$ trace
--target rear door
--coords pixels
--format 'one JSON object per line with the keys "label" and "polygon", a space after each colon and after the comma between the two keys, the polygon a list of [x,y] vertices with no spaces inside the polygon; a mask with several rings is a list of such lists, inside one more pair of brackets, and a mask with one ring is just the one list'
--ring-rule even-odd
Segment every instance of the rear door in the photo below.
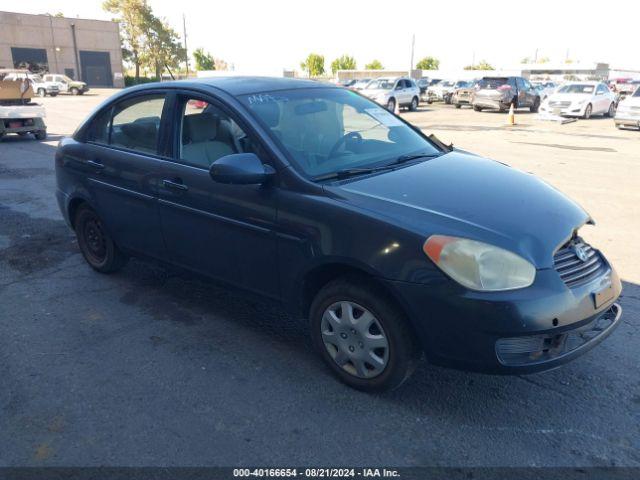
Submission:
{"label": "rear door", "polygon": [[228,154],[254,152],[266,163],[271,163],[253,133],[242,123],[229,107],[215,99],[184,91],[177,96],[172,116],[173,160],[166,163],[159,188],[159,206],[163,234],[171,261],[177,264],[266,295],[277,296],[279,292],[276,238],[274,233],[276,218],[276,188],[264,185],[230,185],[213,182],[209,173],[210,165],[219,158]]}
{"label": "rear door", "polygon": [[157,190],[163,164],[160,153],[162,116],[166,102],[166,94],[158,92],[130,96],[105,110],[94,119],[87,136],[87,147],[83,151],[81,160],[88,178],[88,187],[96,209],[106,228],[120,247],[147,256],[163,258],[164,249],[157,206]]}

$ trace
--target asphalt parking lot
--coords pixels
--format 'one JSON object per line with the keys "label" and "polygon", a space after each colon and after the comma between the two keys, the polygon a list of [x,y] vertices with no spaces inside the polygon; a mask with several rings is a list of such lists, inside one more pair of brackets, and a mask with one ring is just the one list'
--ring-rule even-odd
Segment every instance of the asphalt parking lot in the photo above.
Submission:
{"label": "asphalt parking lot", "polygon": [[640,466],[640,255],[640,132],[615,130],[612,120],[595,118],[564,125],[539,121],[531,113],[517,112],[517,126],[506,127],[506,115],[434,104],[402,116],[442,140],[538,175],[586,207],[598,224],[585,229],[586,240],[602,249],[624,279],[623,323],[600,347],[558,370],[528,376],[497,377],[454,371],[423,364],[403,388],[385,395],[367,395],[338,384],[311,349],[304,321],[286,316],[278,306],[170,268],[132,260],[122,272],[108,276],[95,273],[83,262],[72,234],[62,220],[54,196],[53,156],[58,139],[71,133],[85,115],[112,91],[92,91],[88,96],[44,98],[50,139],[45,142],[6,137],[0,148],[0,466],[145,466],[326,465],[441,466]]}

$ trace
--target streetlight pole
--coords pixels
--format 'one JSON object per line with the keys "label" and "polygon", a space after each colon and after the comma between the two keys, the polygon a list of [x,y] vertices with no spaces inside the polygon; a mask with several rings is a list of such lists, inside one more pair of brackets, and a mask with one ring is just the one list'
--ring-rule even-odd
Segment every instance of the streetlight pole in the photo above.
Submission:
{"label": "streetlight pole", "polygon": [[414,63],[414,54],[415,38],[415,34],[412,35],[411,52],[411,56],[409,73],[409,77],[413,76],[412,75]]}
{"label": "streetlight pole", "polygon": [[183,23],[184,41],[185,57],[186,69],[186,73],[187,79],[189,76],[189,57],[187,43],[186,21],[184,13],[183,14]]}

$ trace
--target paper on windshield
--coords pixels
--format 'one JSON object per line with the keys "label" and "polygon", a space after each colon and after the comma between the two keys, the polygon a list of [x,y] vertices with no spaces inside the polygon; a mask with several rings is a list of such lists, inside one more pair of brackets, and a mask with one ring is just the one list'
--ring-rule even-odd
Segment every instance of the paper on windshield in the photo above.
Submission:
{"label": "paper on windshield", "polygon": [[399,119],[383,108],[378,107],[374,108],[365,109],[365,112],[382,124],[388,127],[404,126],[404,125]]}

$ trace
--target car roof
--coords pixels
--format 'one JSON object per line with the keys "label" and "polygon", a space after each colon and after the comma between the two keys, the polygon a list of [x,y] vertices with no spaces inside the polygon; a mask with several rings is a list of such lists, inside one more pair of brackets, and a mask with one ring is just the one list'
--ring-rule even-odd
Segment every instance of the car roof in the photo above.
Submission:
{"label": "car roof", "polygon": [[168,87],[186,87],[190,86],[195,87],[209,86],[223,91],[233,96],[281,90],[287,90],[307,88],[341,88],[329,83],[310,80],[279,77],[239,76],[229,76],[227,77],[212,77],[154,83],[146,84],[142,87],[155,88],[159,86]]}

